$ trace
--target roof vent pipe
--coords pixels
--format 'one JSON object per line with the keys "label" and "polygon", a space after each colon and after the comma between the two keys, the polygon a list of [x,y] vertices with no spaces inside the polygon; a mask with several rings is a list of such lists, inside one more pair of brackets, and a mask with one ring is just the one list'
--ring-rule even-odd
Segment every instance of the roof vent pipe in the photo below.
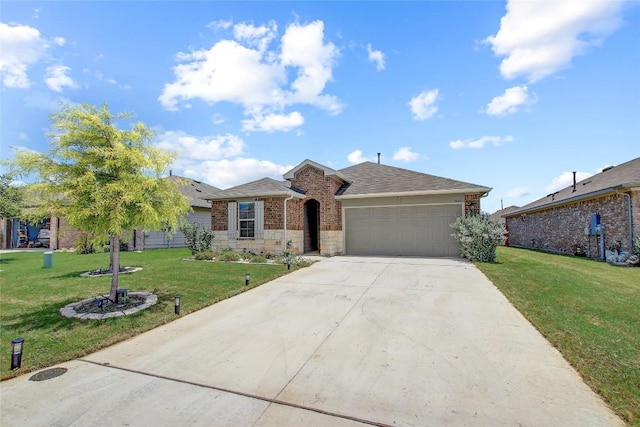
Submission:
{"label": "roof vent pipe", "polygon": [[577,191],[576,190],[576,171],[573,171],[573,192]]}
{"label": "roof vent pipe", "polygon": [[381,153],[379,152],[378,151],[377,156],[378,162],[376,163],[380,164],[380,159]]}

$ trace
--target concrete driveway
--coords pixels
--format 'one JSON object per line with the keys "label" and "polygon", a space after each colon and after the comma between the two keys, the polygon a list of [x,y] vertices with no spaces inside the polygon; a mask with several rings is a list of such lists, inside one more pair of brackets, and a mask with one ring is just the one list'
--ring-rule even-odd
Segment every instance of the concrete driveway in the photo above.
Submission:
{"label": "concrete driveway", "polygon": [[59,365],[70,369],[64,375],[41,382],[28,381],[29,374],[0,384],[2,426],[128,425],[133,426],[351,426],[355,425],[424,426],[623,426],[623,422],[585,385],[575,371],[472,264],[460,260],[440,259],[333,257],[137,337],[75,361]]}

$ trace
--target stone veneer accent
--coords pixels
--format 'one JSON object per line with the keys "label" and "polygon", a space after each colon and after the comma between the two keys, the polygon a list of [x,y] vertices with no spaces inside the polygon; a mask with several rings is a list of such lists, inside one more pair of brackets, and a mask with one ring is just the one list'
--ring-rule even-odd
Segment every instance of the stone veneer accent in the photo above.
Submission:
{"label": "stone veneer accent", "polygon": [[[212,250],[216,252],[227,249],[230,249],[237,252],[241,252],[244,250],[253,252],[257,254],[262,254],[282,255],[286,242],[284,242],[284,230],[264,230],[264,239],[228,239],[228,230],[221,230],[215,234],[212,244]],[[302,253],[303,236],[301,231],[291,230],[287,230],[286,236],[287,240],[291,240],[293,253],[298,254]]]}
{"label": "stone veneer accent", "polygon": [[[620,240],[622,250],[629,251],[631,247],[628,236],[628,219],[626,197],[618,194],[612,194],[601,197],[577,202],[506,218],[509,245],[569,254],[575,254],[575,246],[580,246],[590,258],[598,258],[598,237],[584,235],[584,229],[590,226],[591,213],[599,213],[601,221],[604,226],[604,244],[605,250]],[[631,191],[634,229],[634,236],[640,232],[640,191]]]}

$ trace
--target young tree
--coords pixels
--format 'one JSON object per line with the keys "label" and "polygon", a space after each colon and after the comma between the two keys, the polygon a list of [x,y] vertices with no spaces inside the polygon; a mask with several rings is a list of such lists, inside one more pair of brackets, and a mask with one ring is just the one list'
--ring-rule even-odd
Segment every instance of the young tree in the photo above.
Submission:
{"label": "young tree", "polygon": [[115,123],[130,119],[132,114],[111,114],[106,104],[99,108],[88,104],[76,105],[63,105],[59,111],[50,116],[54,131],[51,135],[51,148],[49,154],[18,150],[13,164],[14,170],[24,176],[34,176],[37,182],[29,186],[29,194],[37,199],[40,217],[55,216],[66,218],[71,226],[103,241],[109,239],[111,243],[112,275],[110,299],[115,301],[120,267],[119,251],[121,237],[135,228],[154,229],[170,227],[177,230],[191,208],[187,200],[179,191],[175,181],[161,178],[175,155],[148,144],[154,134],[141,122],[132,125],[130,130],[120,130]]}
{"label": "young tree", "polygon": [[0,218],[5,218],[9,219],[18,217],[21,213],[22,194],[19,187],[12,185],[13,178],[7,174],[2,174],[0,177]]}

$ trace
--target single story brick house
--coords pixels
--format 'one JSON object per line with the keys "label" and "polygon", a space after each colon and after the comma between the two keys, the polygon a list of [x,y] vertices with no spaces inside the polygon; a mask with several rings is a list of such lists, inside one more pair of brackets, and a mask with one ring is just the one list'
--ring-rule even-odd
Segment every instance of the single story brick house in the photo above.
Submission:
{"label": "single story brick house", "polygon": [[224,190],[208,198],[211,202],[211,223],[214,233],[213,250],[230,249],[238,251],[246,250],[260,253],[281,254],[287,247],[287,241],[294,253],[318,253],[328,256],[342,254],[357,255],[420,256],[459,256],[459,246],[451,236],[450,224],[459,216],[480,211],[480,200],[491,188],[376,163],[366,162],[339,170],[335,170],[310,160],[306,160],[283,175],[284,181],[265,178]]}
{"label": "single story brick house", "polygon": [[640,235],[640,157],[617,166],[606,168],[600,173],[578,182],[574,181],[572,185],[533,202],[505,215],[509,245],[569,254],[584,254],[589,257],[604,259],[604,251],[612,247],[630,252],[634,235]]}

